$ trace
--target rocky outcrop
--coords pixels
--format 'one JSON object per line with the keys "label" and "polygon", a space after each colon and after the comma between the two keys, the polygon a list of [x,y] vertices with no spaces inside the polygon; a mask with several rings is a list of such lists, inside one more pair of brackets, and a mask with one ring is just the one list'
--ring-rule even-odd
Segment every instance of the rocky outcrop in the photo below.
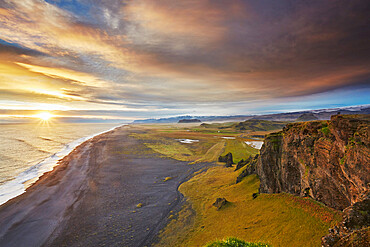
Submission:
{"label": "rocky outcrop", "polygon": [[330,121],[317,121],[288,124],[281,132],[271,134],[266,137],[255,169],[261,180],[260,193],[273,193],[286,192],[301,196],[309,196],[333,208],[342,210],[359,201],[360,195],[369,191],[370,175],[370,150],[369,131],[370,115],[333,115]]}
{"label": "rocky outcrop", "polygon": [[257,153],[257,155],[253,157],[251,156],[247,159],[247,163],[244,165],[246,166],[244,170],[242,171],[238,177],[237,176],[236,183],[242,182],[240,181],[245,177],[249,175],[257,173],[256,172],[256,171],[258,160],[259,155]]}
{"label": "rocky outcrop", "polygon": [[235,171],[236,171],[248,164],[249,164],[252,159],[252,156],[250,156],[245,160],[243,159],[238,162],[236,166]]}
{"label": "rocky outcrop", "polygon": [[370,246],[370,193],[367,193],[360,201],[347,208],[343,211],[344,215],[343,217],[343,221],[333,228],[329,229],[329,235],[322,237],[322,246],[327,247],[340,247],[349,246],[366,247]]}
{"label": "rocky outcrop", "polygon": [[224,165],[227,167],[232,167],[233,163],[234,165],[232,153],[228,152],[230,153],[228,153],[224,156],[219,156],[218,160],[219,162],[223,162],[227,163]]}
{"label": "rocky outcrop", "polygon": [[217,209],[218,210],[219,210],[227,204],[229,202],[224,198],[217,198],[216,200],[212,205],[216,207]]}
{"label": "rocky outcrop", "polygon": [[296,119],[297,122],[311,121],[318,120],[318,118],[314,115],[316,114],[310,113],[305,113],[303,114]]}

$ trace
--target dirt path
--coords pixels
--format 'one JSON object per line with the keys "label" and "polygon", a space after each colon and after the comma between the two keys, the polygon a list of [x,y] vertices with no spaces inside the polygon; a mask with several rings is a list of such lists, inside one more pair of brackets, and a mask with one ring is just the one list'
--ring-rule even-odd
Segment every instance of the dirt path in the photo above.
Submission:
{"label": "dirt path", "polygon": [[[35,246],[150,246],[160,230],[166,223],[171,211],[179,207],[182,197],[177,189],[180,184],[196,171],[208,165],[204,164],[189,165],[185,162],[162,158],[147,148],[138,140],[128,135],[141,130],[130,127],[122,127],[108,133],[98,136],[83,144],[63,160],[61,164],[53,171],[44,176],[24,194],[8,202],[0,207],[0,246],[30,247]],[[174,178],[164,182],[165,177]],[[136,207],[140,202],[143,207]]]}

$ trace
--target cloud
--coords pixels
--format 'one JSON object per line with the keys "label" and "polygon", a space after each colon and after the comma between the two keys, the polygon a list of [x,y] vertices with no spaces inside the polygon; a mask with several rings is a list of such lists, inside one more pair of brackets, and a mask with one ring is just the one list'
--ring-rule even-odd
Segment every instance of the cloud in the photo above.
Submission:
{"label": "cloud", "polygon": [[[65,2],[57,1],[26,0],[22,1],[9,0],[0,2],[0,91],[18,93],[18,99],[30,100],[32,94],[45,103],[63,104],[73,108],[72,101],[76,108],[101,105],[108,109],[141,105],[149,109],[151,105],[160,106],[164,109],[177,105],[213,103],[222,109],[222,105],[242,109],[237,104],[248,105],[260,101],[310,95],[334,90],[353,85],[369,87],[370,72],[369,25],[368,15],[370,4],[362,0],[344,1],[291,1],[193,0],[183,1],[161,0],[155,1],[85,0]],[[186,106],[180,109],[192,109]]]}
{"label": "cloud", "polygon": [[76,83],[88,86],[98,87],[102,87],[107,86],[107,83],[99,79],[92,75],[75,71],[66,69],[58,68],[52,68],[33,65],[21,63],[15,63],[17,64],[28,69],[28,70],[46,75],[54,78],[58,78],[70,80]]}

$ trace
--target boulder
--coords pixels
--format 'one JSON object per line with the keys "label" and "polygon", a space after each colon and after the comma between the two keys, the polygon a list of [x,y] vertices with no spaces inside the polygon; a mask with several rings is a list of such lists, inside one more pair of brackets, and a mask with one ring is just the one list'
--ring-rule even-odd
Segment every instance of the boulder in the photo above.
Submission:
{"label": "boulder", "polygon": [[220,156],[218,160],[220,162],[224,162],[227,164],[224,166],[228,167],[232,167],[232,164],[234,164],[233,160],[232,153],[229,152],[229,153],[224,156]]}
{"label": "boulder", "polygon": [[243,159],[239,161],[236,167],[235,171],[238,170],[248,164],[252,160],[252,156],[251,156],[244,161]]}
{"label": "boulder", "polygon": [[249,162],[246,166],[244,170],[242,171],[238,177],[237,176],[236,183],[237,183],[241,182],[243,178],[249,175],[256,174],[256,169],[259,155],[257,153],[257,155],[253,157],[251,155],[248,160]]}
{"label": "boulder", "polygon": [[338,225],[333,228],[329,229],[329,234],[322,238],[322,246],[327,247],[355,246],[360,247],[370,246],[370,242],[369,238],[370,234],[370,192],[369,192],[363,196],[362,200],[350,206],[343,210],[343,220]]}
{"label": "boulder", "polygon": [[219,210],[229,202],[224,198],[217,198],[216,200],[212,205],[216,207],[217,209],[218,210]]}

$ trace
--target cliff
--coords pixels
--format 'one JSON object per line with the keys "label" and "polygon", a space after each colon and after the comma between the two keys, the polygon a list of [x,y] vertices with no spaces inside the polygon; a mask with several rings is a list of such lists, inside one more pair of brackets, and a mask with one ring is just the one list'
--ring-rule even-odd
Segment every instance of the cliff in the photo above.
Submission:
{"label": "cliff", "polygon": [[256,171],[261,180],[260,193],[274,193],[285,192],[302,196],[309,196],[333,208],[341,210],[357,202],[362,195],[369,190],[370,176],[370,154],[369,129],[370,115],[333,115],[330,121],[317,121],[289,124],[280,132],[274,133],[267,136],[259,155]]}

